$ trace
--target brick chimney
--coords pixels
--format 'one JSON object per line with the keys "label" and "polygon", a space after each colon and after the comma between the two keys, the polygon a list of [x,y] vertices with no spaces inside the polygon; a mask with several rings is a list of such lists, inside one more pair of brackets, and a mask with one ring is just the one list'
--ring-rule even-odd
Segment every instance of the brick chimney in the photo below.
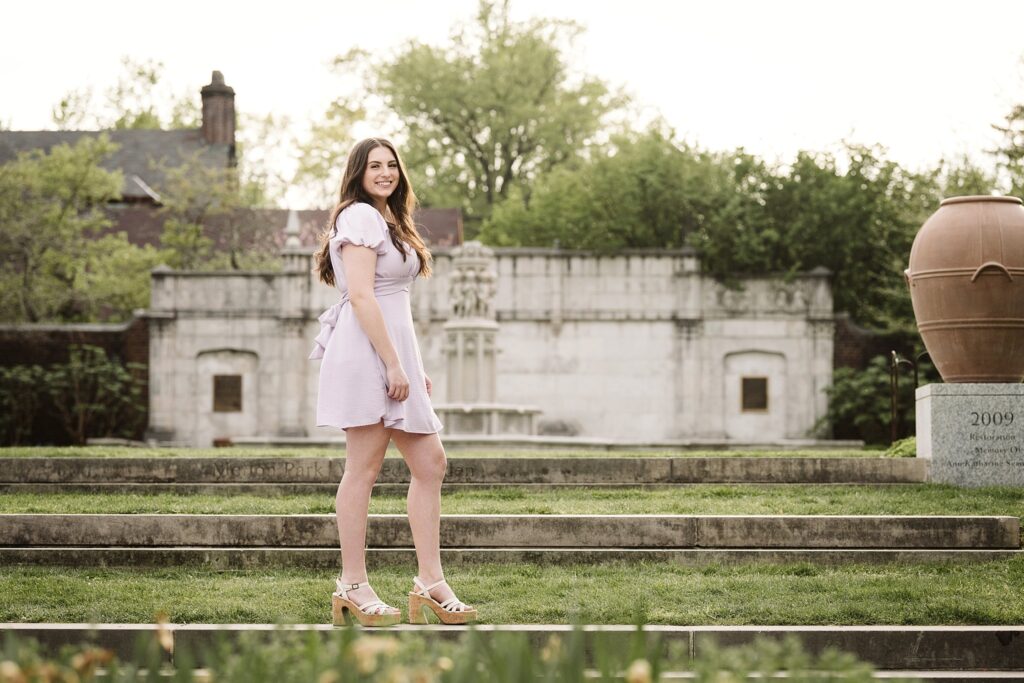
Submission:
{"label": "brick chimney", "polygon": [[233,156],[235,144],[235,128],[236,124],[234,104],[234,90],[225,84],[223,74],[219,71],[212,71],[211,83],[201,88],[202,104],[202,132],[203,138],[207,144],[222,144],[231,146]]}

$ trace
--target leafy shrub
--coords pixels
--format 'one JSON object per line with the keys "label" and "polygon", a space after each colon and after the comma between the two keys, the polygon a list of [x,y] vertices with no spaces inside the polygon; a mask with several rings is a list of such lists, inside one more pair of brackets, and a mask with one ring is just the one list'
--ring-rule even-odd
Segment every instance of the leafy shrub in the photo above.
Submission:
{"label": "leafy shrub", "polygon": [[[522,632],[498,632],[484,638],[473,628],[459,641],[423,637],[419,633],[366,634],[354,629],[338,629],[329,633],[286,631],[241,633],[236,639],[222,634],[198,659],[174,647],[172,633],[159,627],[155,638],[148,635],[138,641],[132,661],[120,662],[110,651],[88,646],[64,647],[58,657],[44,657],[35,643],[8,636],[0,656],[0,681],[75,683],[173,680],[177,683],[213,681],[221,683],[341,683],[353,681],[412,681],[431,683],[570,681],[575,682],[624,680],[633,683],[650,683],[660,680],[662,671],[691,669],[698,683],[768,679],[783,671],[787,681],[803,682],[840,679],[852,683],[872,681],[872,667],[851,655],[829,648],[817,657],[807,653],[793,635],[782,641],[759,639],[750,645],[724,649],[704,648],[692,662],[685,647],[680,651],[663,648],[658,634],[645,633],[640,626],[629,638],[617,633],[585,633],[578,625],[563,636],[552,635],[541,645]],[[174,665],[167,663],[173,653]]]}
{"label": "leafy shrub", "polygon": [[39,390],[44,369],[37,365],[20,365],[8,367],[0,367],[0,443],[7,445],[18,445],[25,444],[31,436],[34,419],[39,409],[41,394]]}
{"label": "leafy shrub", "polygon": [[886,451],[885,455],[891,457],[916,457],[916,437],[912,436],[894,442]]}
{"label": "leafy shrub", "polygon": [[104,349],[98,346],[82,344],[69,346],[69,361],[48,366],[29,365],[0,368],[0,436],[4,445],[22,444],[28,440],[36,423],[56,421],[63,429],[70,442],[81,445],[90,437],[135,437],[145,425],[147,411],[142,390],[142,380],[133,372],[144,368],[139,363],[124,364],[108,357]]}
{"label": "leafy shrub", "polygon": [[[838,368],[834,371],[832,385],[826,389],[829,405],[826,415],[815,427],[820,430],[828,425],[832,426],[834,433],[848,435],[863,439],[867,445],[891,444],[891,409],[890,358],[884,354],[873,358],[865,369]],[[915,390],[912,372],[901,366],[899,378],[898,405],[898,427],[897,438],[914,434],[915,422]],[[919,368],[919,375],[922,385],[937,375],[930,363],[922,362]]]}

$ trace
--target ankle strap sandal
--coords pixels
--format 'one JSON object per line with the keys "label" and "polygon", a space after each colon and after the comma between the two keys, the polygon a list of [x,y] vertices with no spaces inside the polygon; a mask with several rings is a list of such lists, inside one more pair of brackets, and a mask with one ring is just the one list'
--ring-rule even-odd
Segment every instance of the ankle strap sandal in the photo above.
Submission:
{"label": "ankle strap sandal", "polygon": [[424,609],[429,609],[445,624],[464,624],[477,619],[477,610],[473,607],[464,603],[454,596],[440,603],[430,596],[429,591],[436,587],[448,583],[443,578],[428,587],[416,576],[413,580],[417,588],[409,593],[409,622],[415,624],[428,624]]}
{"label": "ankle strap sandal", "polygon": [[345,584],[339,576],[336,580],[336,590],[332,595],[332,619],[335,626],[350,625],[352,616],[363,626],[387,626],[396,624],[401,621],[401,614],[399,610],[390,606],[378,599],[370,600],[362,604],[358,605],[348,597],[348,592],[368,585],[368,582]]}

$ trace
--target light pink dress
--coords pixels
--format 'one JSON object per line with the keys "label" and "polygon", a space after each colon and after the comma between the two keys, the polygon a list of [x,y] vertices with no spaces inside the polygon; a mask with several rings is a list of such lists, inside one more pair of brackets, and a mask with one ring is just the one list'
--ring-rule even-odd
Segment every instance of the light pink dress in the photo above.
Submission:
{"label": "light pink dress", "polygon": [[[405,260],[390,239],[387,223],[375,208],[365,203],[354,203],[341,212],[334,227],[329,251],[337,288],[341,291],[341,300],[319,316],[321,328],[309,359],[321,359],[317,408],[317,426],[331,426],[344,429],[383,422],[386,427],[414,433],[436,433],[443,427],[433,409],[425,387],[425,374],[412,320],[409,289],[419,270],[419,257],[410,247]],[[388,397],[386,391],[386,369],[356,317],[348,299],[348,290],[340,251],[345,243],[369,247],[377,252],[374,292],[382,312],[387,331],[410,382],[409,398],[400,402]]]}

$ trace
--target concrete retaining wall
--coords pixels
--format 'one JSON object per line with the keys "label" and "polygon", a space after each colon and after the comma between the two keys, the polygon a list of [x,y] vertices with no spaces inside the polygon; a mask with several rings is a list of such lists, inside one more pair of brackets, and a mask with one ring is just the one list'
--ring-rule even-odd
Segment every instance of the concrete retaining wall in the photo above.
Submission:
{"label": "concrete retaining wall", "polygon": [[[442,515],[440,545],[449,548],[533,547],[538,548],[882,548],[1019,549],[1019,519],[1015,517],[803,516],[581,515]],[[245,547],[254,546],[337,547],[338,539],[334,515],[102,515],[0,514],[0,546],[88,546],[159,547],[182,546]],[[369,515],[366,544],[371,547],[413,547],[406,515]]]}
{"label": "concrete retaining wall", "polygon": [[[718,457],[650,457],[636,458],[582,457],[574,458],[449,458],[445,483],[556,484],[649,483],[911,483],[926,481],[926,462],[912,458]],[[343,474],[344,458],[0,458],[0,483],[337,483]],[[410,473],[403,459],[386,458],[377,482],[384,483],[408,483]]]}
{"label": "concrete retaining wall", "polygon": [[[782,564],[809,563],[818,566],[839,566],[847,564],[872,564],[967,563],[1005,561],[1024,555],[1024,551],[1012,549],[995,550],[877,549],[718,549],[698,548],[682,549],[560,548],[556,549],[506,548],[442,548],[441,555],[444,566],[468,566],[481,564],[510,563],[546,566],[599,564],[614,561],[637,562],[665,562],[688,567],[757,564]],[[246,548],[205,547],[169,548],[41,547],[0,548],[0,566],[121,567],[198,567],[215,570],[286,568],[300,567],[335,571],[340,569],[340,554],[337,548],[250,547]],[[370,568],[393,564],[416,565],[415,550],[408,548],[369,548],[366,553]]]}

